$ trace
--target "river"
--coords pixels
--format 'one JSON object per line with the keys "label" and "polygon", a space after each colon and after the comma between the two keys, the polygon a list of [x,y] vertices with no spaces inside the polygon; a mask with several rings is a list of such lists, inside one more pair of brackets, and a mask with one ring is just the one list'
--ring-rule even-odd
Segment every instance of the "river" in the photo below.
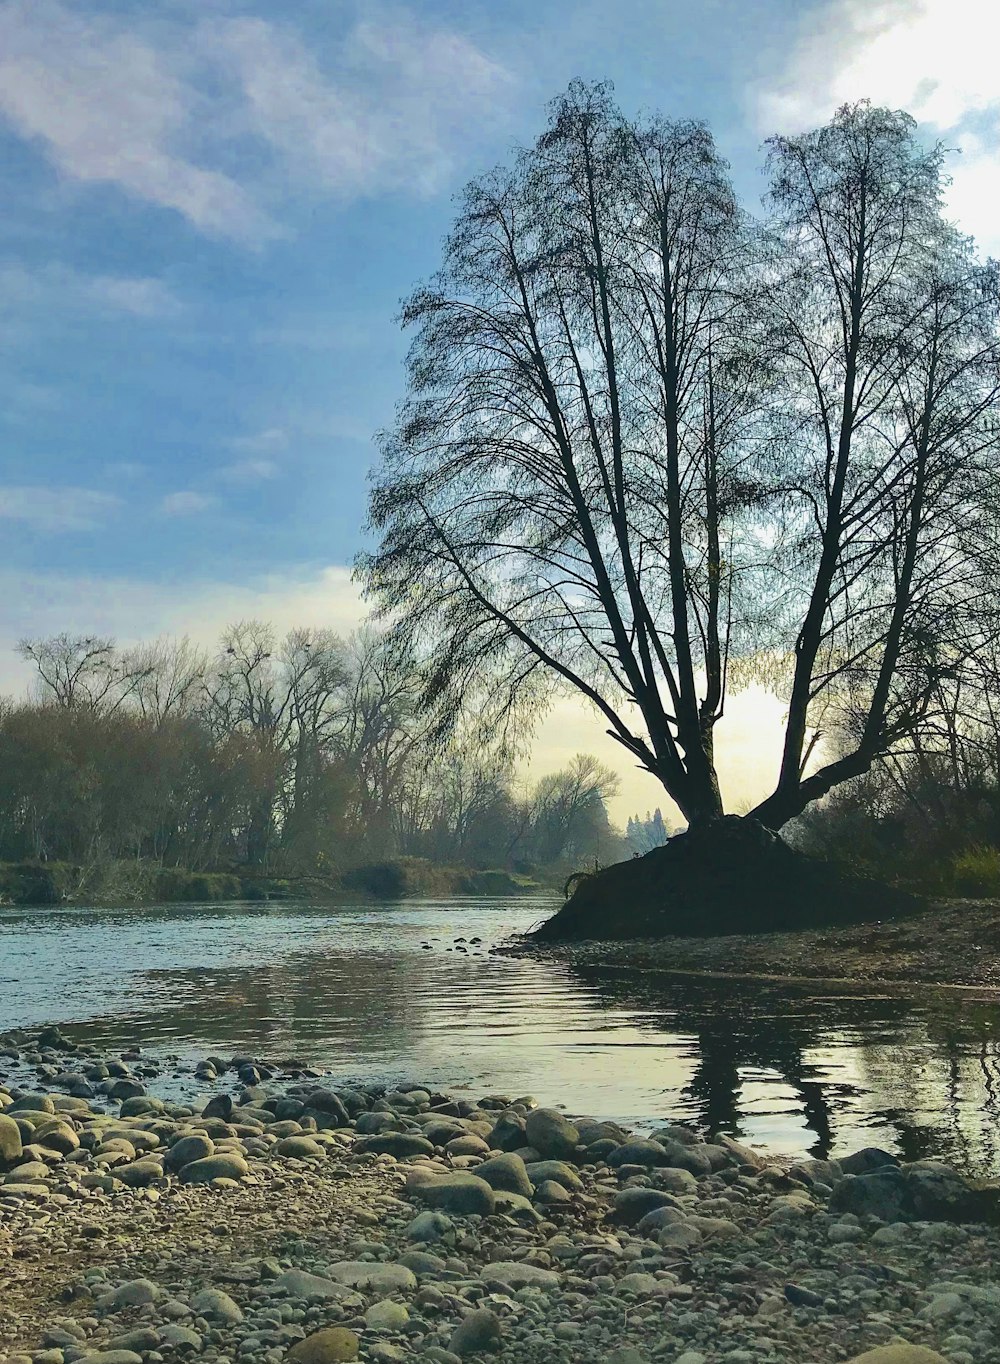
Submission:
{"label": "river", "polygon": [[206,1094],[190,1076],[190,1062],[209,1053],[249,1052],[264,1058],[304,1057],[346,1078],[425,1081],[452,1089],[525,1095],[640,1127],[673,1119],[731,1132],[773,1151],[826,1155],[878,1143],[911,1159],[936,1155],[974,1173],[1000,1173],[1000,1005],[973,992],[927,989],[850,990],[589,967],[490,955],[490,948],[546,915],[554,901],[527,897],[328,906],[301,903],[176,905],[130,909],[32,908],[0,910],[0,1031],[59,1021],[75,1039],[108,1048],[141,1043],[147,1052],[171,1058],[177,1097]]}

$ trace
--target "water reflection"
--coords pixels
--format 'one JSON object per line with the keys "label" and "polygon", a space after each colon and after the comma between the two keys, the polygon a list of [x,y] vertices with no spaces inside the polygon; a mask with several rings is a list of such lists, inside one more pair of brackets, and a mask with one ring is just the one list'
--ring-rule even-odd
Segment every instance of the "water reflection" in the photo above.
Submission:
{"label": "water reflection", "polygon": [[[934,1154],[975,1170],[999,1172],[1000,1007],[963,992],[841,991],[817,986],[713,979],[490,957],[488,947],[541,917],[545,902],[408,902],[402,906],[188,906],[139,911],[0,911],[0,1029],[52,1021],[70,1022],[75,1036],[109,1047],[135,1042],[186,1058],[244,1048],[272,1059],[299,1056],[333,1068],[344,1077],[419,1078],[435,1084],[524,1093],[637,1125],[681,1118],[779,1150],[823,1156],[878,1141],[911,1158]],[[189,1066],[177,1093],[193,1093]],[[458,935],[483,938],[481,946],[452,941]]]}
{"label": "water reflection", "polygon": [[922,989],[917,999],[905,990],[823,991],[821,985],[716,979],[578,966],[573,973],[595,990],[607,1007],[645,1010],[650,1026],[692,1034],[698,1059],[684,1092],[690,1115],[707,1130],[759,1138],[762,1120],[796,1117],[803,1127],[803,1146],[819,1158],[856,1148],[860,1140],[879,1140],[909,1160],[935,1156],[984,1173],[1000,1171],[1000,1046],[1000,1004],[964,991]]}

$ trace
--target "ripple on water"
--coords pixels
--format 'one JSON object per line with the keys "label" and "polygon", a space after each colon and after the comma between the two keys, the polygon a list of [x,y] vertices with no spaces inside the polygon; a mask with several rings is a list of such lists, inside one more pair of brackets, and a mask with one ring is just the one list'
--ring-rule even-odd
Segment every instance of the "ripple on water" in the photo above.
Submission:
{"label": "ripple on water", "polygon": [[[938,1155],[978,1170],[999,1170],[1000,1009],[951,993],[922,991],[919,997],[819,991],[814,986],[676,976],[487,956],[490,946],[541,919],[553,901],[526,896],[519,900],[415,901],[380,906],[236,905],[168,906],[130,910],[36,909],[0,911],[0,1030],[52,1021],[74,1023],[76,1035],[107,1047],[141,1040],[147,1049],[193,1057],[217,1050],[305,1056],[344,1075],[391,1080],[416,1076],[437,1084],[523,1094],[642,1126],[678,1117],[784,1151],[823,1154],[879,1142],[908,1156]],[[464,952],[451,950],[458,935],[484,939]]]}

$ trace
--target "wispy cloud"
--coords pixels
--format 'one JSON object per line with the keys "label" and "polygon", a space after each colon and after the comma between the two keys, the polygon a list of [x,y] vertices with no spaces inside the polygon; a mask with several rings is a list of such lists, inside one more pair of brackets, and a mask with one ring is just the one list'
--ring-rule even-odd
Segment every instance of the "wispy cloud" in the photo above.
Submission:
{"label": "wispy cloud", "polygon": [[282,195],[292,180],[302,191],[349,197],[388,190],[430,192],[445,182],[476,120],[493,120],[514,87],[509,73],[461,35],[413,16],[406,9],[371,8],[322,46],[305,44],[292,25],[263,18],[152,19],[143,13],[83,12],[59,0],[0,0],[0,112],[21,135],[39,145],[55,168],[70,181],[116,185],[135,198],[179,213],[203,233],[257,244],[282,233],[267,206],[263,179],[256,175],[263,157],[278,161]]}
{"label": "wispy cloud", "polygon": [[273,479],[279,474],[279,465],[275,461],[262,458],[252,458],[231,463],[220,470],[220,476],[230,482],[237,483],[251,483]]}
{"label": "wispy cloud", "polygon": [[183,312],[183,305],[164,282],[153,277],[97,274],[89,275],[57,262],[30,269],[17,261],[0,262],[0,291],[6,311],[43,311],[48,314],[64,315],[68,309],[130,315],[140,319],[161,320],[175,318]]}
{"label": "wispy cloud", "polygon": [[192,490],[180,490],[163,497],[159,505],[160,510],[163,515],[178,517],[202,514],[215,504],[216,499],[208,495]]}
{"label": "wispy cloud", "polygon": [[102,524],[121,504],[120,499],[111,494],[75,487],[54,488],[38,486],[21,485],[0,487],[0,520],[17,522],[43,532],[66,532],[91,530]]}
{"label": "wispy cloud", "polygon": [[993,0],[830,0],[824,12],[809,11],[809,27],[779,75],[752,91],[756,118],[762,131],[797,131],[827,119],[838,105],[861,98],[906,109],[963,153],[951,167],[953,181],[947,197],[951,213],[963,229],[974,234],[986,249],[1000,252],[1000,235],[996,207],[1000,194],[1000,86],[997,81],[997,51],[1000,46],[1000,12]]}
{"label": "wispy cloud", "polygon": [[181,145],[200,101],[176,68],[176,53],[166,52],[107,18],[83,15],[56,0],[7,0],[0,12],[0,110],[24,136],[41,144],[55,167],[64,175],[82,182],[115,184],[140,199],[178,211],[200,230],[215,235],[257,238],[268,235],[270,225],[244,189],[229,175],[196,163]]}
{"label": "wispy cloud", "polygon": [[245,113],[253,132],[279,153],[284,162],[317,187],[345,196],[402,188],[433,193],[450,173],[462,130],[507,97],[514,83],[509,73],[461,35],[421,22],[402,8],[381,7],[356,24],[325,67],[291,28],[257,18],[227,20],[204,26],[207,44],[227,61],[245,96]]}
{"label": "wispy cloud", "polygon": [[227,438],[224,443],[230,449],[235,452],[249,454],[271,454],[283,451],[288,448],[289,442],[288,434],[283,428],[271,427],[255,433],[244,434]]}

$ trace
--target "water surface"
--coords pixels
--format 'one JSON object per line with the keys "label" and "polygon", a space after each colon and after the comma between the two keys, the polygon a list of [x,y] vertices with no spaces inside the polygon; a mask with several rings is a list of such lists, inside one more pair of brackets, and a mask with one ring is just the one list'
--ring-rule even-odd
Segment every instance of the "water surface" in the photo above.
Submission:
{"label": "water surface", "polygon": [[[445,1087],[523,1095],[642,1127],[673,1118],[731,1132],[773,1150],[827,1155],[878,1143],[911,1158],[934,1154],[974,1171],[1000,1173],[1000,1004],[968,991],[870,990],[673,975],[492,956],[488,949],[551,911],[552,900],[526,896],[516,900],[409,901],[384,905],[230,904],[121,909],[49,908],[0,910],[0,1030],[61,1021],[77,1039],[116,1049],[139,1041],[149,1052],[180,1057],[184,1069],[205,1053],[243,1051],[270,1058],[299,1056],[353,1078],[424,1081]],[[187,1074],[175,1081],[178,1094],[204,1093]]]}

